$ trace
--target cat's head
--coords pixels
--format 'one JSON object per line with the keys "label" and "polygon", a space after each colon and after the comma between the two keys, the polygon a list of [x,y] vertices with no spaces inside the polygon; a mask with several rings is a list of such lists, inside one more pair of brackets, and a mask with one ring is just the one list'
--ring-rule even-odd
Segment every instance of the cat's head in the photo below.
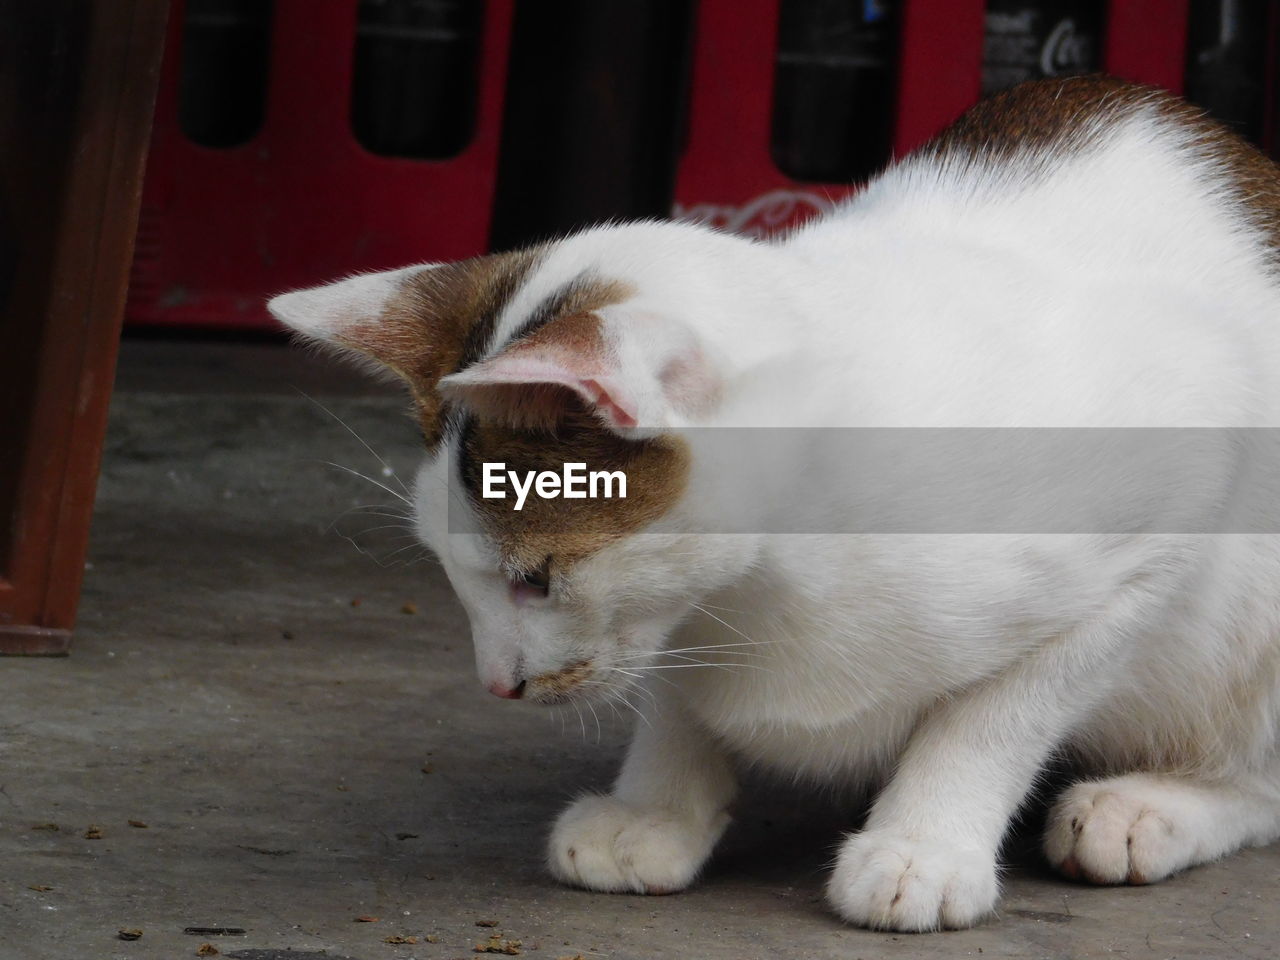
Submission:
{"label": "cat's head", "polygon": [[[690,261],[723,244],[744,243],[690,227],[651,224],[600,229],[530,250],[364,275],[280,296],[270,302],[272,314],[307,338],[352,354],[400,376],[412,392],[427,449],[414,493],[418,532],[439,557],[470,618],[480,681],[496,695],[548,702],[615,696],[633,683],[697,599],[740,576],[752,560],[748,537],[700,536],[691,447],[680,431],[714,416],[726,385],[725,365],[689,314],[707,274]],[[515,486],[539,475],[565,476],[565,464],[581,464],[583,497],[550,496],[552,481],[529,490],[519,511]]]}

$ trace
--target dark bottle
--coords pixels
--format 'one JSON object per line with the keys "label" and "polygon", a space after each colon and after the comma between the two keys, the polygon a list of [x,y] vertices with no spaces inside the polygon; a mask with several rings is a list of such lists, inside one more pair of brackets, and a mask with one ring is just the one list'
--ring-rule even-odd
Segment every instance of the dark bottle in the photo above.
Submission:
{"label": "dark bottle", "polygon": [[1100,69],[1105,5],[1099,0],[987,0],[981,88],[984,97],[1030,79],[1092,72]]}
{"label": "dark bottle", "polygon": [[884,165],[890,157],[894,125],[899,20],[897,0],[781,0],[775,73],[771,145],[773,160],[784,173],[798,181],[841,182],[865,179]]}
{"label": "dark bottle", "polygon": [[1261,144],[1264,135],[1266,102],[1265,79],[1270,12],[1270,5],[1259,0],[1192,0],[1188,28],[1188,56],[1185,78],[1187,98],[1256,143]]}
{"label": "dark bottle", "polygon": [[185,136],[197,144],[209,147],[232,147],[248,142],[260,128],[264,117],[273,6],[272,0],[187,0],[183,25],[179,101],[179,124]]}
{"label": "dark bottle", "polygon": [[351,110],[352,129],[362,146],[376,154],[426,159],[445,159],[456,155],[466,147],[474,130],[478,76],[478,50],[483,11],[483,0],[359,0]]}
{"label": "dark bottle", "polygon": [[685,127],[696,0],[532,0],[516,4],[491,246],[498,251],[541,241],[610,220],[668,216]]}

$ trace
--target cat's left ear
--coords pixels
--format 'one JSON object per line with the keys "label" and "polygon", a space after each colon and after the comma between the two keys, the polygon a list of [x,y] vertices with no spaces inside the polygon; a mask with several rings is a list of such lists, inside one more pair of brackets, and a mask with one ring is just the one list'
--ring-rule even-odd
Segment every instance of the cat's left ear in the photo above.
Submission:
{"label": "cat's left ear", "polygon": [[721,391],[721,377],[703,345],[686,324],[623,303],[592,312],[559,317],[517,337],[495,355],[440,380],[439,391],[445,399],[459,403],[482,418],[516,427],[549,427],[560,421],[573,406],[584,407],[615,432],[627,436],[643,436],[694,423],[713,407]]}

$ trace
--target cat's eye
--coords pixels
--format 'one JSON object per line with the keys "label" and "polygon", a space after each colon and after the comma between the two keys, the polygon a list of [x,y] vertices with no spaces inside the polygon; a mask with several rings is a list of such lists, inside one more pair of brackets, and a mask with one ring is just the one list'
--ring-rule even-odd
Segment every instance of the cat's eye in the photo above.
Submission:
{"label": "cat's eye", "polygon": [[539,568],[522,572],[516,577],[516,583],[520,586],[543,596],[548,596],[551,578],[550,573],[551,558],[549,556]]}

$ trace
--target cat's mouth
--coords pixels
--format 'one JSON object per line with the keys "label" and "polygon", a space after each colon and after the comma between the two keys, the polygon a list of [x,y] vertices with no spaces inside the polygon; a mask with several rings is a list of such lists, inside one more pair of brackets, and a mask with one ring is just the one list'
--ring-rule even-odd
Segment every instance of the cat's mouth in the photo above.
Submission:
{"label": "cat's mouth", "polygon": [[566,666],[558,670],[538,675],[528,680],[525,692],[525,699],[538,703],[551,705],[566,703],[575,698],[579,690],[591,678],[595,671],[593,660],[582,660]]}

